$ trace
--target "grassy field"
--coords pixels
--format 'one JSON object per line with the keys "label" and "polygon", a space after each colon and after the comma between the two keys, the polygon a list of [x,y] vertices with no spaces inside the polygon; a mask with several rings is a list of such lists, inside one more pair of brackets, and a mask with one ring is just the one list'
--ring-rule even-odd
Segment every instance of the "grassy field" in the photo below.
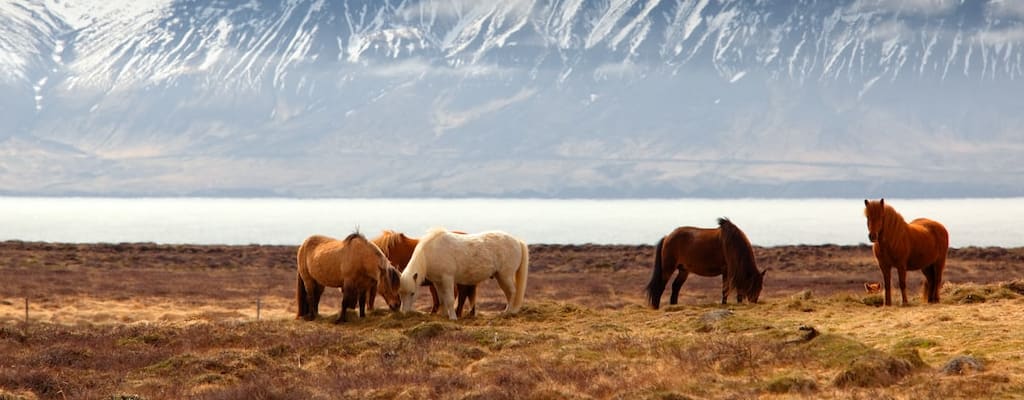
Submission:
{"label": "grassy field", "polygon": [[[920,399],[1024,398],[1024,282],[947,283],[941,305],[923,305],[916,289],[910,307],[877,307],[881,297],[853,290],[802,288],[767,284],[761,305],[715,305],[715,278],[690,278],[680,304],[653,310],[644,306],[641,289],[647,277],[643,247],[613,257],[635,258],[616,267],[586,260],[589,269],[538,261],[523,312],[510,317],[497,312],[505,304],[494,282],[482,285],[481,316],[453,322],[425,313],[398,314],[379,309],[344,326],[333,324],[340,295],[326,294],[319,320],[308,322],[294,320],[294,271],[283,266],[215,268],[148,267],[141,270],[69,263],[3,267],[4,276],[23,286],[0,297],[0,399],[37,398],[144,399],[192,398],[209,399],[409,398],[476,399],[528,398],[547,399],[573,398],[732,399],[761,398]],[[766,254],[762,262],[779,269],[773,279],[787,282],[786,259]],[[857,263],[863,262],[863,250],[855,248],[832,257]],[[24,324],[24,298],[31,298],[30,323]],[[827,270],[798,274],[826,280]],[[569,248],[551,257],[572,258]],[[256,296],[260,298],[261,320],[256,320]],[[418,309],[427,309],[425,288]],[[975,258],[964,257],[957,261],[966,266]],[[852,278],[846,285],[855,289],[860,282]]]}

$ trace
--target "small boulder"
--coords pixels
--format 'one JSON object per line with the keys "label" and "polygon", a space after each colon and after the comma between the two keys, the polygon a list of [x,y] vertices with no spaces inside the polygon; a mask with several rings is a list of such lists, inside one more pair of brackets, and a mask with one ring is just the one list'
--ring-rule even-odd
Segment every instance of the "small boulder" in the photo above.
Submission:
{"label": "small boulder", "polygon": [[979,372],[984,370],[984,363],[980,360],[972,356],[966,355],[959,355],[954,357],[943,366],[941,370],[944,373],[948,375],[961,375],[973,372]]}

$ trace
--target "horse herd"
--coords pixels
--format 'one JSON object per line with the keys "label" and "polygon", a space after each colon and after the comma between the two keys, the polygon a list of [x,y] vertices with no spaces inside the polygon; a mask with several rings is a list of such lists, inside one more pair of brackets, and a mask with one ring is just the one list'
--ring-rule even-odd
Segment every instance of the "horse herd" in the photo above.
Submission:
{"label": "horse herd", "polygon": [[[371,240],[356,232],[342,240],[316,235],[307,238],[297,251],[297,318],[312,320],[317,317],[320,298],[326,287],[341,287],[343,298],[337,323],[346,322],[346,310],[358,307],[360,317],[364,317],[367,304],[372,309],[378,292],[393,311],[411,312],[419,286],[429,286],[433,299],[432,314],[442,309],[450,319],[460,318],[466,302],[470,305],[469,316],[476,313],[476,286],[485,279],[494,278],[506,297],[506,313],[518,313],[524,301],[529,265],[529,251],[526,243],[504,232],[494,231],[472,234],[435,228],[418,240],[387,229]],[[669,279],[676,274],[671,287],[670,304],[677,304],[680,290],[690,273],[702,276],[722,276],[722,304],[726,303],[730,293],[735,291],[737,302],[758,302],[767,269],[758,271],[752,246],[743,231],[726,218],[719,218],[717,228],[678,227],[657,242],[651,278],[646,287],[648,304],[657,310]],[[895,267],[903,304],[907,304],[906,276],[907,270],[921,270],[925,277],[925,298],[930,303],[937,303],[948,249],[948,233],[942,224],[922,217],[909,223],[881,198],[877,201],[864,200],[869,239],[883,278],[884,305],[891,305],[891,270]]]}

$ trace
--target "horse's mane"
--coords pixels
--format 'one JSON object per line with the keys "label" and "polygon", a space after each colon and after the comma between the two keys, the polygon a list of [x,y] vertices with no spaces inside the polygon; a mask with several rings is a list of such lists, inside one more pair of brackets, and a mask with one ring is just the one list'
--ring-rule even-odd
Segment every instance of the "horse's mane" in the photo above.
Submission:
{"label": "horse's mane", "polygon": [[369,241],[357,230],[351,234],[346,237],[343,241],[343,242],[347,244],[354,240],[359,239],[366,241]]}
{"label": "horse's mane", "polygon": [[903,244],[895,242],[905,242],[906,240],[908,225],[903,216],[898,212],[889,204],[885,204],[882,216],[882,228],[884,240],[898,246]]}
{"label": "horse's mane", "polygon": [[430,228],[424,236],[420,238],[420,243],[425,242],[432,238],[450,232],[446,228],[440,227],[434,227]]}
{"label": "horse's mane", "polygon": [[902,215],[898,212],[890,205],[886,204],[884,208],[883,217],[883,229],[888,229],[896,227],[905,227],[907,223]]}
{"label": "horse's mane", "polygon": [[744,233],[727,218],[719,218],[718,222],[721,234],[721,239],[724,249],[724,254],[726,258],[726,264],[733,283],[733,287],[746,289],[750,287],[753,280],[759,273],[757,269],[752,247],[748,239]]}
{"label": "horse's mane", "polygon": [[389,251],[401,242],[402,238],[402,234],[398,232],[391,230],[383,230],[380,236],[376,238],[372,241],[386,254],[390,252]]}

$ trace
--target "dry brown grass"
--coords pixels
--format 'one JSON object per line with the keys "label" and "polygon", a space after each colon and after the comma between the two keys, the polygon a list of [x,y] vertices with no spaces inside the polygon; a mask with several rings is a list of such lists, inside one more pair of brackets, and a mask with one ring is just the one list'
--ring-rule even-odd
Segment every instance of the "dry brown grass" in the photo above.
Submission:
{"label": "dry brown grass", "polygon": [[[762,249],[762,266],[778,267],[769,278],[763,305],[714,305],[718,279],[690,278],[680,304],[654,311],[644,306],[640,289],[647,279],[642,246],[614,248],[626,261],[618,269],[602,265],[615,257],[607,252],[592,261],[576,248],[554,246],[533,251],[541,264],[531,275],[526,307],[515,317],[496,312],[505,305],[494,282],[481,285],[481,317],[451,322],[429,314],[394,314],[380,309],[342,326],[331,323],[340,299],[336,292],[326,294],[320,318],[312,323],[293,320],[294,269],[283,261],[263,266],[181,268],[172,264],[190,259],[150,251],[148,260],[173,259],[173,263],[125,268],[105,264],[25,266],[24,258],[0,267],[0,272],[19,283],[16,294],[0,293],[0,398],[199,399],[420,398],[465,399],[540,398],[775,399],[804,398],[875,399],[1015,398],[1024,391],[1024,299],[1021,281],[965,283],[955,271],[939,305],[924,305],[916,296],[909,307],[875,308],[860,284],[878,270],[858,271],[849,266],[863,264],[863,248],[808,247],[794,250]],[[950,376],[940,370],[950,359],[967,354],[984,362],[984,368]],[[1000,263],[1017,255],[988,249],[969,253],[971,261]],[[23,296],[32,300],[31,323],[24,327]],[[262,299],[261,321],[255,321],[257,295]],[[424,290],[419,309],[426,309],[429,296]],[[819,333],[807,340],[807,326]],[[213,250],[195,251],[205,259]]]}
{"label": "dry brown grass", "polygon": [[[601,310],[552,301],[532,301],[518,317],[489,313],[474,319],[451,322],[426,314],[400,315],[377,310],[369,318],[341,326],[332,324],[327,316],[309,324],[286,317],[257,321],[205,319],[81,325],[33,323],[26,332],[8,322],[0,333],[0,350],[6,357],[0,377],[0,393],[25,393],[43,398],[106,398],[129,395],[144,398],[457,398],[783,398],[796,397],[864,398],[878,395],[900,398],[1010,397],[1024,389],[1024,340],[1019,333],[1024,323],[1024,301],[1020,297],[977,304],[948,304],[889,309],[874,308],[839,296],[812,300],[815,312],[795,311],[782,301],[753,306],[728,306],[733,314],[710,323],[703,317],[718,306],[679,306],[670,311],[653,311],[637,305]],[[972,354],[987,361],[985,370],[952,377],[938,371],[942,364],[957,354]],[[800,340],[799,325],[813,324],[822,334],[808,341]]]}

